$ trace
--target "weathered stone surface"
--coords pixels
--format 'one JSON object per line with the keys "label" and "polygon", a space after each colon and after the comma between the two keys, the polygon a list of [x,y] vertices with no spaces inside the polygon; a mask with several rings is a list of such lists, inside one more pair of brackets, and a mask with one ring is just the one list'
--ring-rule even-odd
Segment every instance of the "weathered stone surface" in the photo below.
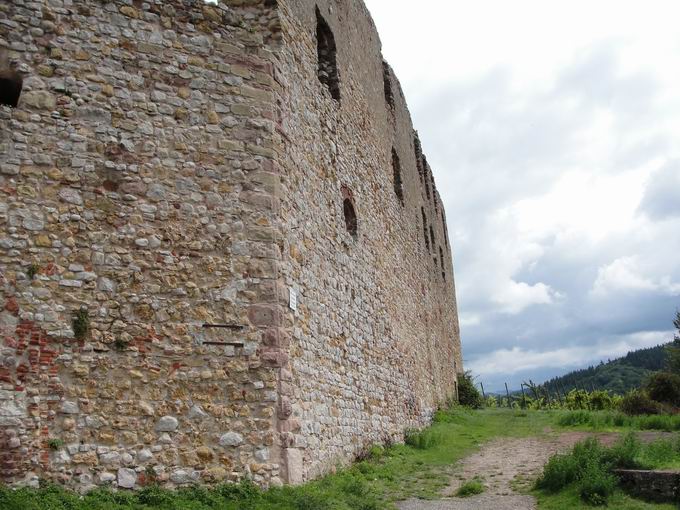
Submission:
{"label": "weathered stone surface", "polygon": [[173,432],[178,429],[179,423],[176,417],[170,416],[163,416],[158,422],[156,426],[156,430],[166,432]]}
{"label": "weathered stone surface", "polygon": [[135,487],[137,479],[137,474],[133,469],[125,468],[119,468],[117,474],[117,483],[119,487],[124,488],[128,488],[130,489]]}
{"label": "weathered stone surface", "polygon": [[[0,33],[26,77],[17,108],[0,105],[0,263],[5,277],[0,310],[0,482],[31,485],[42,479],[58,480],[84,491],[99,483],[131,488],[154,479],[170,486],[250,477],[262,486],[298,483],[321,474],[373,442],[402,439],[404,428],[425,426],[437,405],[456,393],[456,372],[462,369],[451,260],[442,206],[394,74],[383,64],[377,35],[362,3],[324,0],[235,1],[212,6],[183,0],[150,2],[69,0],[0,2]],[[335,50],[317,47],[316,5],[337,42]],[[66,442],[56,453],[46,448],[49,439]]]}
{"label": "weathered stone surface", "polygon": [[221,446],[229,447],[238,446],[242,444],[244,440],[243,436],[235,432],[230,432],[223,434],[220,438],[219,442]]}

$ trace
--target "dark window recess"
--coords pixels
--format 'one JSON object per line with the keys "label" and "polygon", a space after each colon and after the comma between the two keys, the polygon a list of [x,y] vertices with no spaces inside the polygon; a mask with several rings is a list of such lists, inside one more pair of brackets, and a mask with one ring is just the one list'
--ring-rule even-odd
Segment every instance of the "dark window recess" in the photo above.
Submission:
{"label": "dark window recess", "polygon": [[383,61],[383,72],[384,88],[384,92],[386,103],[389,109],[394,110],[395,106],[394,99],[394,95],[391,82],[391,77],[390,68],[387,62]]}
{"label": "dark window recess", "polygon": [[358,223],[356,213],[353,205],[351,199],[347,198],[343,202],[343,208],[346,227],[347,231],[354,237],[357,237],[358,229]]}
{"label": "dark window recess", "polygon": [[427,199],[430,200],[431,196],[430,189],[431,173],[425,155],[422,155],[422,164],[424,175],[424,182],[426,193]]}
{"label": "dark window recess", "polygon": [[343,200],[343,212],[346,229],[355,239],[358,234],[358,221],[354,205],[353,196],[352,192],[348,187],[343,185],[341,188],[341,192]]}
{"label": "dark window recess", "polygon": [[449,246],[448,241],[448,233],[446,221],[444,211],[442,206],[441,217],[444,235],[444,238],[447,250]]}
{"label": "dark window recess", "polygon": [[393,179],[394,191],[402,206],[404,205],[403,185],[402,181],[400,160],[397,153],[393,147],[392,153]]}
{"label": "dark window recess", "polygon": [[444,259],[444,255],[443,250],[441,246],[439,246],[439,253],[441,268],[442,274],[442,278],[445,282],[446,281],[446,277]]}
{"label": "dark window recess", "polygon": [[429,174],[431,187],[432,191],[432,195],[434,203],[435,208],[435,212],[438,212],[438,202],[436,192],[436,188],[433,174],[430,169]]}
{"label": "dark window recess", "polygon": [[422,149],[417,133],[414,138],[414,150],[416,162],[416,166],[421,183],[423,182],[423,171],[422,160],[423,156],[422,153]]}
{"label": "dark window recess", "polygon": [[14,108],[18,106],[19,100],[23,85],[23,79],[19,74],[13,71],[2,71],[0,74],[0,104]]}
{"label": "dark window recess", "polygon": [[317,25],[318,74],[319,81],[328,88],[333,99],[340,102],[340,92],[339,75],[337,65],[337,51],[334,36],[328,24],[317,7],[316,9]]}
{"label": "dark window recess", "polygon": [[432,226],[430,224],[429,228],[431,243],[433,247],[434,248],[436,241],[434,231]]}
{"label": "dark window recess", "polygon": [[430,241],[428,236],[427,223],[427,218],[425,213],[424,208],[421,207],[422,220],[423,224],[423,230],[425,242],[426,247],[429,252],[430,250]]}

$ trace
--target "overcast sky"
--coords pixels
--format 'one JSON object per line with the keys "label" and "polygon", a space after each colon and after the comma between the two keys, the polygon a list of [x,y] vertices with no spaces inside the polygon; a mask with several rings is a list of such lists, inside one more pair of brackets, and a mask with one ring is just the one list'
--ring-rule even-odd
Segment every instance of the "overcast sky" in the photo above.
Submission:
{"label": "overcast sky", "polygon": [[538,380],[672,339],[672,320],[680,299],[680,1],[433,0],[366,0],[381,36],[384,55],[398,74],[445,206],[453,251],[465,365],[489,388],[500,388],[505,380],[517,388],[522,380]]}

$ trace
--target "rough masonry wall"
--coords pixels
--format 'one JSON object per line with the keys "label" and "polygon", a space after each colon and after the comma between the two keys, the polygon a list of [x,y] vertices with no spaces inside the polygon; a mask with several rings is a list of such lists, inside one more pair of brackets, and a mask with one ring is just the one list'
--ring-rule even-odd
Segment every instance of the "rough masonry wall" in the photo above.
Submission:
{"label": "rough masonry wall", "polygon": [[[456,394],[456,375],[462,368],[451,255],[446,236],[442,204],[416,138],[401,90],[389,67],[383,65],[377,32],[362,1],[292,0],[280,5],[284,45],[277,55],[276,78],[280,83],[278,136],[283,152],[282,216],[286,233],[282,266],[284,283],[298,295],[297,311],[289,310],[285,320],[290,339],[291,380],[281,397],[290,404],[291,415],[280,430],[292,482],[310,479],[353,457],[371,443],[402,439],[404,428],[424,426],[438,405]],[[323,80],[319,76],[319,49],[316,42],[319,15],[333,32],[337,74],[332,59],[322,64]],[[346,228],[342,201],[350,196],[358,218],[358,231],[355,237]],[[393,161],[399,162],[403,202],[396,191]],[[336,74],[339,78],[339,101],[332,97],[338,92],[326,82]]]}
{"label": "rough masonry wall", "polygon": [[108,483],[128,489],[154,480],[173,485],[250,476],[263,485],[282,482],[276,431],[279,372],[285,356],[279,345],[277,193],[272,134],[274,127],[272,49],[279,45],[280,34],[273,2],[233,1],[229,9],[186,0],[13,0],[0,2],[0,47],[25,77],[18,108],[0,108],[0,482],[37,483],[38,478],[49,478],[81,489]]}

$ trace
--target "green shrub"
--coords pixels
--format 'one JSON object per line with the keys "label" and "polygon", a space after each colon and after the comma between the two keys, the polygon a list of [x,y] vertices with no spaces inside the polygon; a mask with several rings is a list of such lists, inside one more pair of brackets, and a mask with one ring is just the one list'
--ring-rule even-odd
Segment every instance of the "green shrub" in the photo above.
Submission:
{"label": "green shrub", "polygon": [[590,408],[594,410],[609,410],[613,408],[613,400],[607,391],[597,390],[589,393],[589,400]]}
{"label": "green shrub", "polygon": [[568,426],[589,425],[593,425],[593,414],[587,411],[581,410],[567,412],[558,418],[558,424],[561,426]]}
{"label": "green shrub", "polygon": [[579,466],[577,465],[576,460],[572,454],[560,454],[552,456],[545,466],[542,474],[538,479],[536,483],[536,487],[550,492],[557,492],[574,482],[577,479]]}
{"label": "green shrub", "polygon": [[632,390],[623,397],[620,406],[621,411],[628,415],[641,415],[658,414],[663,411],[663,407],[657,402],[651,399],[645,391],[639,390]]}
{"label": "green shrub", "polygon": [[606,505],[609,497],[615,490],[617,480],[606,468],[602,463],[594,460],[585,465],[582,470],[578,486],[580,497],[587,503],[593,505]]}
{"label": "green shrub", "polygon": [[646,387],[647,392],[650,398],[655,401],[665,403],[674,406],[680,406],[680,375],[667,372],[657,372],[652,374],[647,382]]}
{"label": "green shrub", "polygon": [[463,485],[461,485],[455,494],[459,497],[467,497],[483,493],[485,489],[481,481],[476,479],[465,482]]}
{"label": "green shrub", "polygon": [[461,374],[458,374],[458,388],[459,402],[461,405],[470,407],[476,409],[483,407],[483,399],[480,391],[476,388],[472,374],[469,370]]}
{"label": "green shrub", "polygon": [[578,390],[574,389],[567,394],[565,398],[565,405],[568,409],[573,410],[586,410],[590,408],[590,397],[588,392],[584,390]]}
{"label": "green shrub", "polygon": [[638,459],[642,446],[635,433],[629,432],[620,439],[607,453],[609,458],[609,462],[613,467],[621,469],[634,469],[642,467]]}
{"label": "green shrub", "polygon": [[414,448],[423,450],[431,448],[442,443],[444,438],[440,432],[433,431],[432,429],[427,429],[420,431],[414,429],[410,429],[405,432],[405,443]]}

